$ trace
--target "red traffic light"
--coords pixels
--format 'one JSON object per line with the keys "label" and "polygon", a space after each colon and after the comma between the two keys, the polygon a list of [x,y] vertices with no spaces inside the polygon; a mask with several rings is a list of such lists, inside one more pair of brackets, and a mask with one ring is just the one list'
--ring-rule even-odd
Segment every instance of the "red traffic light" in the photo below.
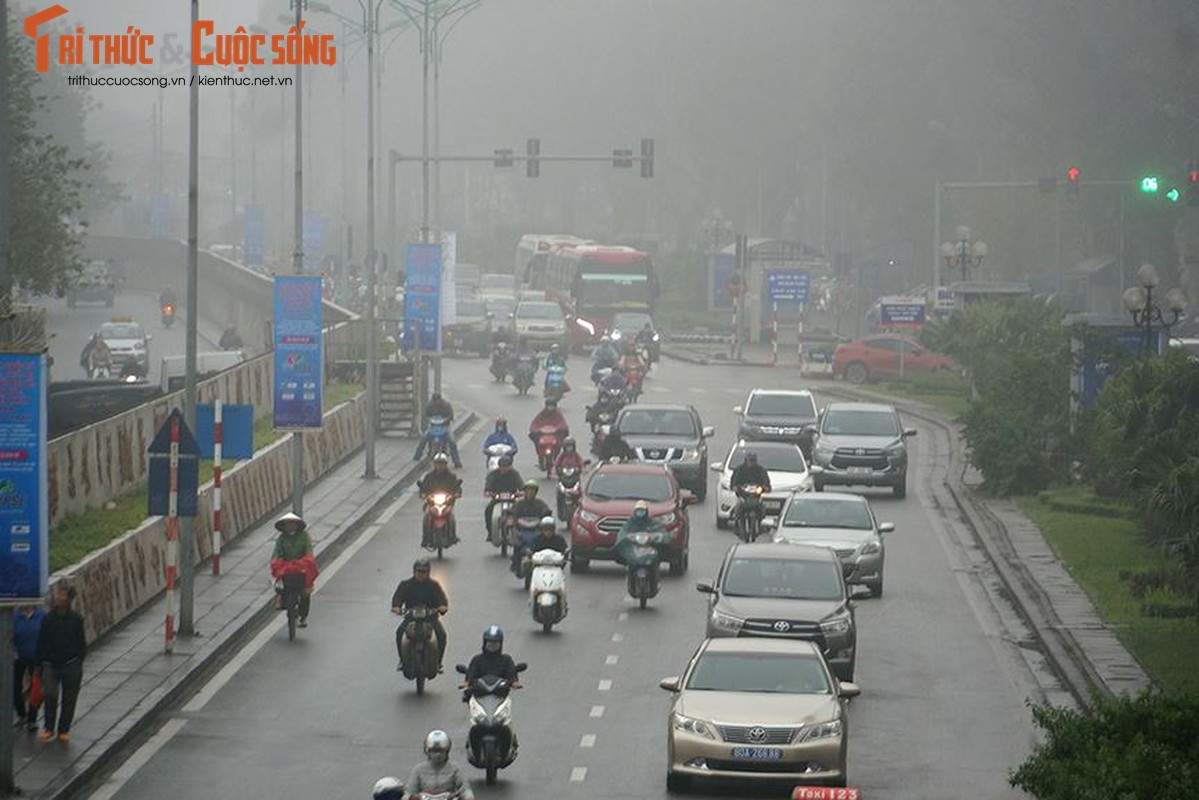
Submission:
{"label": "red traffic light", "polygon": [[1199,169],[1193,168],[1188,171],[1188,181],[1192,186],[1199,185]]}
{"label": "red traffic light", "polygon": [[1073,166],[1067,169],[1066,174],[1068,181],[1072,183],[1076,183],[1079,181],[1081,174],[1080,168]]}

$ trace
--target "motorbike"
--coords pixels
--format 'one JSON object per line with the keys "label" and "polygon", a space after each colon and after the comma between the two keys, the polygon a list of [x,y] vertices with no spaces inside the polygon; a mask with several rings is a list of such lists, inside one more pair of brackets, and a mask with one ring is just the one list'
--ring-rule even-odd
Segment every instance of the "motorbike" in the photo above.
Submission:
{"label": "motorbike", "polygon": [[449,419],[441,416],[433,416],[429,418],[426,436],[429,440],[429,457],[431,458],[439,454],[449,455],[448,445],[449,431]]}
{"label": "motorbike", "polygon": [[562,621],[567,613],[565,574],[566,555],[556,550],[547,548],[535,551],[528,557],[531,563],[530,603],[534,621],[542,625],[543,633],[549,633],[552,629],[553,625]]}
{"label": "motorbike", "polygon": [[[518,754],[517,737],[511,727],[512,713],[509,682],[500,676],[484,675],[474,680],[464,691],[464,702],[468,702],[469,715],[471,726],[467,737],[466,748],[467,761],[473,766],[485,770],[487,785],[494,785],[498,770],[511,766]],[[516,664],[517,673],[525,671],[529,666],[523,662]],[[455,668],[460,674],[467,675],[467,666],[460,664]]]}
{"label": "motorbike", "polygon": [[509,366],[511,358],[509,344],[502,342],[495,345],[492,349],[490,371],[496,381],[502,383],[506,382],[509,370]]}
{"label": "motorbike", "polygon": [[422,536],[426,549],[436,550],[438,559],[443,558],[443,551],[460,541],[456,535],[456,522],[453,511],[455,497],[451,493],[438,491],[428,494],[423,498],[425,502],[425,511],[422,526]]}
{"label": "motorbike", "polygon": [[517,499],[517,495],[513,493],[499,493],[496,497],[498,501],[493,508],[492,515],[489,540],[492,545],[500,548],[501,556],[507,557],[510,542],[514,541],[514,535],[511,530],[513,522],[510,512]]}
{"label": "motorbike", "polygon": [[518,359],[513,370],[513,384],[521,395],[525,395],[532,386],[535,372],[535,366],[532,359],[528,357],[522,357]]}
{"label": "motorbike", "polygon": [[636,345],[636,351],[639,357],[647,366],[647,372],[652,369],[651,350],[648,342],[642,341],[638,341]]}
{"label": "motorbike", "polygon": [[638,366],[631,366],[626,369],[625,374],[628,381],[628,386],[626,390],[626,394],[630,402],[636,402],[642,392],[642,386],[645,374],[642,368]]}
{"label": "motorbike", "polygon": [[556,401],[561,401],[567,391],[565,378],[566,370],[565,366],[554,364],[547,368],[544,386],[544,397],[547,399],[552,399]]}
{"label": "motorbike", "polygon": [[161,311],[161,319],[162,325],[166,328],[171,328],[175,321],[175,306],[169,303],[162,306]]}
{"label": "motorbike", "polygon": [[561,449],[561,442],[569,433],[561,429],[549,428],[541,428],[530,433],[535,437],[539,468],[545,472],[548,478],[552,472],[554,463]]}
{"label": "motorbike", "polygon": [[104,364],[99,364],[90,368],[88,374],[89,378],[94,380],[103,379],[107,379],[111,377],[111,366]]}
{"label": "motorbike", "polygon": [[759,485],[746,485],[738,488],[736,494],[739,500],[739,504],[736,510],[736,532],[739,538],[746,542],[755,542],[761,532],[761,525],[764,515],[764,510],[762,499],[765,489]]}
{"label": "motorbike", "polygon": [[489,474],[493,471],[498,468],[500,459],[506,455],[515,457],[516,448],[510,445],[502,443],[496,443],[489,446],[484,450],[486,461],[486,473]]}
{"label": "motorbike", "polygon": [[401,645],[401,667],[403,676],[409,680],[415,680],[417,694],[423,694],[426,681],[434,678],[438,673],[439,657],[438,646],[433,625],[438,613],[436,609],[421,607],[405,609],[402,613],[407,626]]}
{"label": "motorbike", "polygon": [[660,563],[667,558],[667,548],[672,544],[670,532],[663,531],[641,531],[632,533],[620,540],[616,547],[619,560],[625,564],[627,571],[627,589],[630,596],[639,601],[640,608],[646,608],[648,599],[658,595],[660,580]]}
{"label": "motorbike", "polygon": [[528,555],[537,536],[540,517],[518,517],[510,531],[515,537],[511,543],[515,556],[512,570],[518,579],[523,580],[525,589],[530,589],[532,574],[531,566],[528,560]]}
{"label": "motorbike", "polygon": [[306,576],[301,572],[287,572],[274,582],[275,593],[279,596],[279,608],[286,611],[289,641],[295,639],[297,623],[299,615],[301,597],[305,587]]}
{"label": "motorbike", "polygon": [[[561,521],[568,522],[572,518],[581,496],[581,480],[580,471],[577,467],[567,466],[559,470],[558,476],[557,499],[558,516]],[[586,460],[584,464],[591,463]]]}

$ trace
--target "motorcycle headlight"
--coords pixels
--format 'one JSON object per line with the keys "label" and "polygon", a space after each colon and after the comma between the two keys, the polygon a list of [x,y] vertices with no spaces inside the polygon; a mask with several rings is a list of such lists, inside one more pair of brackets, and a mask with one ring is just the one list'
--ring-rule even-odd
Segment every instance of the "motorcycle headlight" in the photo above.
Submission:
{"label": "motorcycle headlight", "polygon": [[713,625],[719,629],[736,633],[739,633],[744,624],[744,620],[740,618],[717,611],[713,611],[711,618]]}
{"label": "motorcycle headlight", "polygon": [[820,627],[825,634],[842,634],[847,633],[850,629],[850,617],[846,614],[828,618],[820,623]]}
{"label": "motorcycle headlight", "polygon": [[656,342],[660,341],[660,337],[658,333],[654,333],[652,336],[652,341]]}
{"label": "motorcycle headlight", "polygon": [[712,740],[717,740],[711,725],[705,721],[689,717],[676,713],[672,713],[671,718],[671,722],[674,729],[706,738]]}
{"label": "motorcycle headlight", "polygon": [[862,555],[870,555],[879,553],[881,550],[881,543],[877,540],[870,540],[864,545],[860,551]]}
{"label": "motorcycle headlight", "polygon": [[805,742],[840,736],[842,732],[842,722],[840,718],[805,726],[802,728],[795,742]]}
{"label": "motorcycle headlight", "polygon": [[649,535],[646,533],[634,533],[629,535],[629,540],[638,545],[646,545],[649,541]]}
{"label": "motorcycle headlight", "polygon": [[677,516],[674,512],[670,512],[660,517],[659,516],[659,521],[665,526],[669,526],[674,524],[677,520]]}
{"label": "motorcycle headlight", "polygon": [[437,505],[444,505],[448,500],[448,494],[438,492],[440,493],[435,493],[432,497],[432,502]]}
{"label": "motorcycle headlight", "polygon": [[614,341],[619,341],[622,337],[622,333],[618,330],[613,330],[609,337]]}
{"label": "motorcycle headlight", "polygon": [[588,523],[594,523],[598,521],[599,517],[593,513],[582,509],[579,513],[579,518],[581,522]]}

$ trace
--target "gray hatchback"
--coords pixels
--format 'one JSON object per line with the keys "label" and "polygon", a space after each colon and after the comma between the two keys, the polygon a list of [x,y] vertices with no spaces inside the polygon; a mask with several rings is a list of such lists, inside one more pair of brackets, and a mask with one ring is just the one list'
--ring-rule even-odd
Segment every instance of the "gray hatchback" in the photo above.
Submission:
{"label": "gray hatchback", "polygon": [[891,488],[895,497],[900,498],[906,496],[906,476],[908,460],[906,440],[916,435],[915,428],[904,429],[897,411],[893,406],[872,403],[834,402],[825,407],[816,429],[811,462],[823,469],[814,479],[814,491],[821,491],[826,485],[859,485]]}

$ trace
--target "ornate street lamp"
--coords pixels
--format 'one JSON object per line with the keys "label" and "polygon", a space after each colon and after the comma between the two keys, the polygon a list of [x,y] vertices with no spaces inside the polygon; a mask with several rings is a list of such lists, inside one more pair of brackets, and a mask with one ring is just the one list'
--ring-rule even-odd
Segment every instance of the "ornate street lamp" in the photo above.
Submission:
{"label": "ornate street lamp", "polygon": [[970,229],[963,225],[956,229],[957,242],[946,242],[941,245],[941,253],[947,265],[950,269],[960,265],[963,282],[967,280],[967,266],[977,268],[988,254],[988,247],[985,242],[981,241],[970,242]]}
{"label": "ornate street lamp", "polygon": [[1159,325],[1168,338],[1170,328],[1176,325],[1187,305],[1186,295],[1178,288],[1171,288],[1166,293],[1166,314],[1159,303],[1154,301],[1153,292],[1161,281],[1154,264],[1146,263],[1139,268],[1136,274],[1138,285],[1127,288],[1121,297],[1125,309],[1131,313],[1134,326],[1145,331],[1144,357],[1148,358],[1153,352],[1153,330],[1155,325]]}

